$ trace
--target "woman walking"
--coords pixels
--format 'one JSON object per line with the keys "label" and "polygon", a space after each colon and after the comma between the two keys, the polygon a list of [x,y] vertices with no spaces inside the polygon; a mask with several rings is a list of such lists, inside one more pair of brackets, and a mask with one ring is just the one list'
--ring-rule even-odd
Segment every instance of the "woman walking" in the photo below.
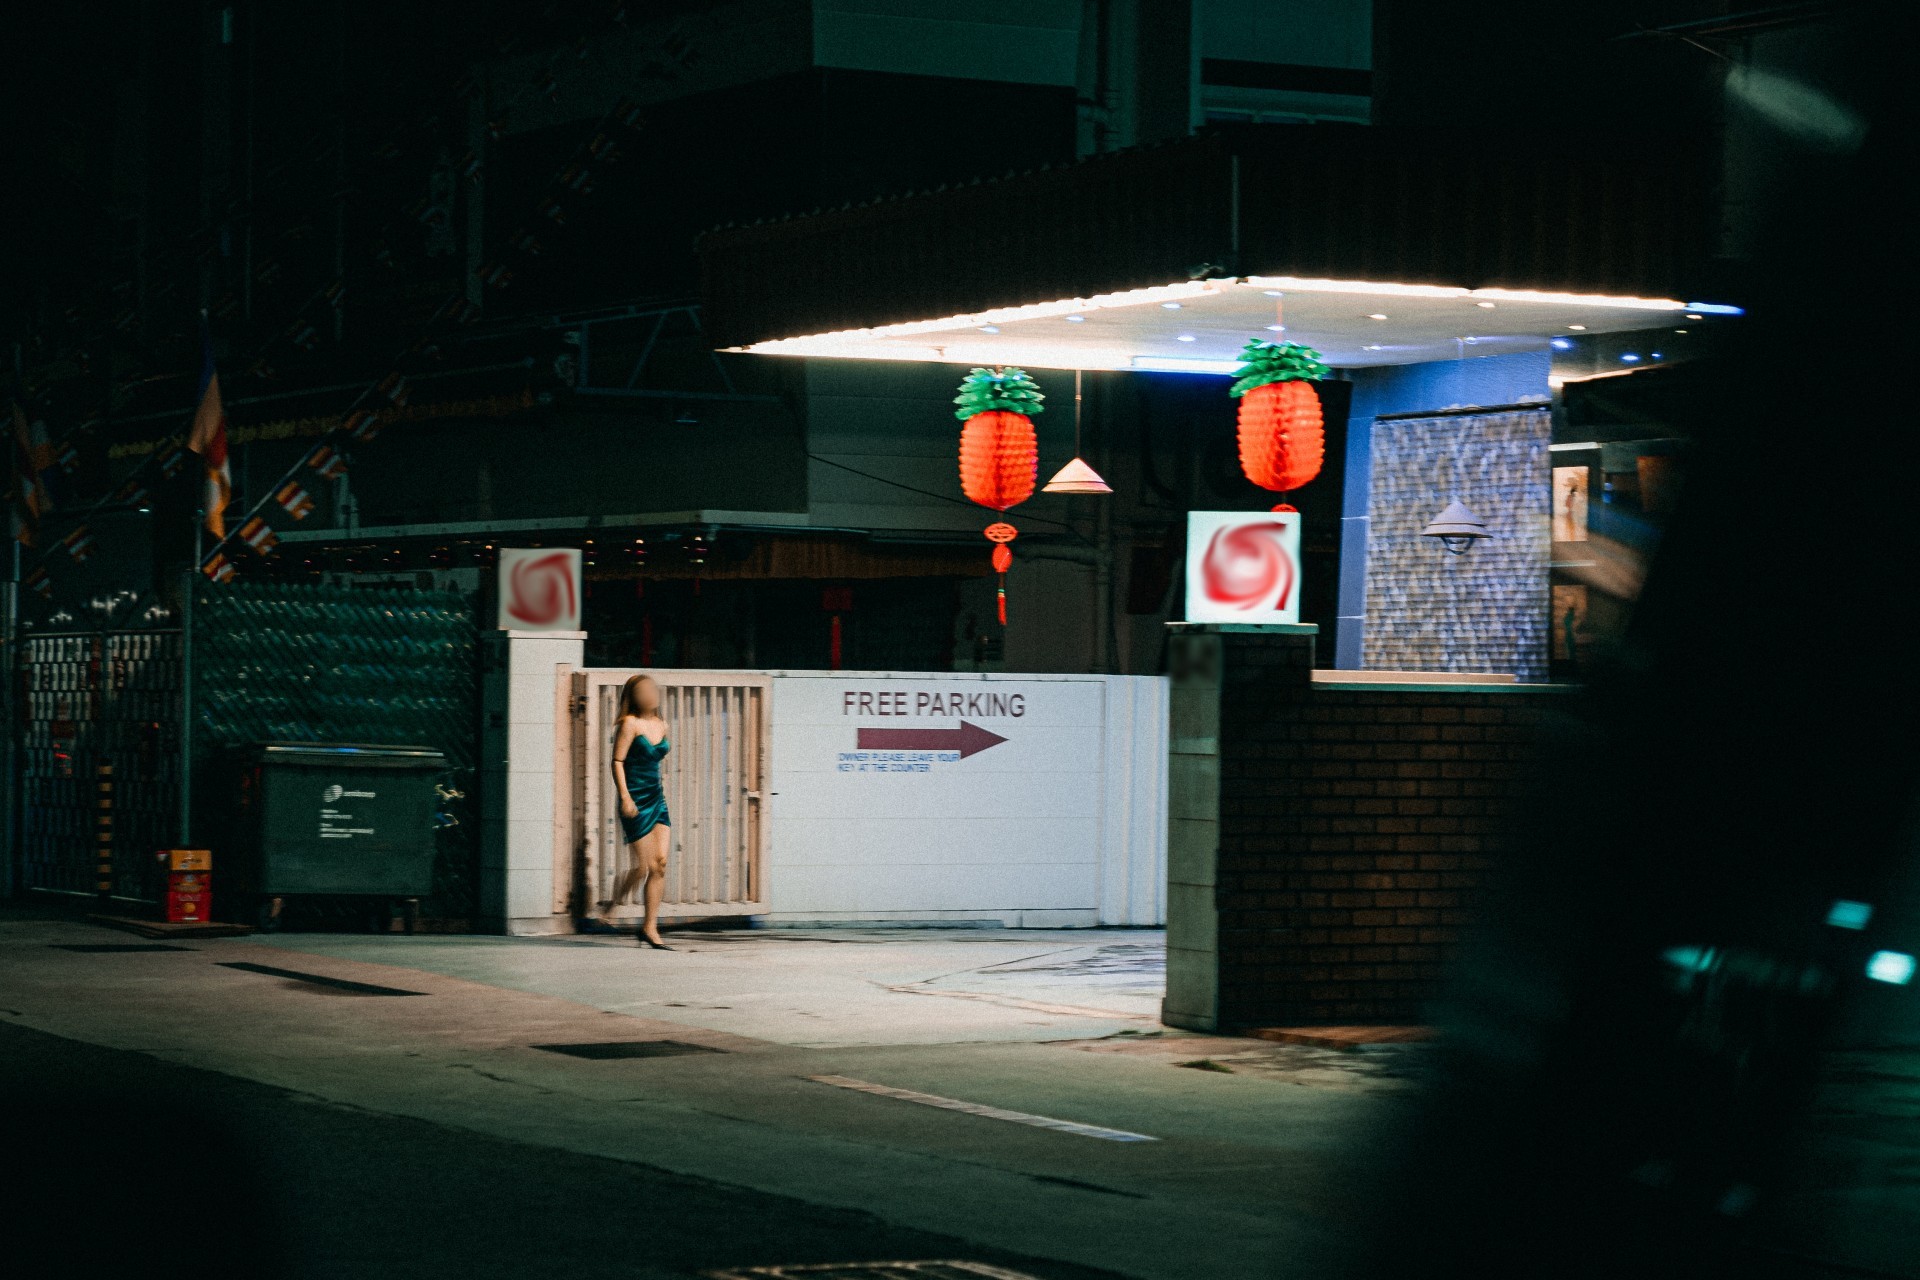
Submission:
{"label": "woman walking", "polygon": [[661,715],[661,692],[655,680],[643,674],[627,679],[620,698],[620,714],[613,746],[611,767],[619,794],[619,808],[623,839],[633,860],[616,881],[610,901],[603,904],[603,916],[610,924],[613,908],[630,903],[637,888],[644,897],[644,915],[638,936],[650,948],[673,950],[660,940],[657,917],[664,894],[664,878],[671,842],[671,827],[659,765],[670,750],[665,722]]}

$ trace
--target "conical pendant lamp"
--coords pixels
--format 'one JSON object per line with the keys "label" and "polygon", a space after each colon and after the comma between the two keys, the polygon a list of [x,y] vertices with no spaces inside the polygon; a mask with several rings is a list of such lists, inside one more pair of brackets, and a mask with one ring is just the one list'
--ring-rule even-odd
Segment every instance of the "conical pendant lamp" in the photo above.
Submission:
{"label": "conical pendant lamp", "polygon": [[1043,492],[1071,494],[1109,494],[1113,490],[1095,470],[1078,456],[1061,468],[1043,488]]}
{"label": "conical pendant lamp", "polygon": [[1071,461],[1060,469],[1042,488],[1042,492],[1064,494],[1110,494],[1113,490],[1104,480],[1080,455],[1081,371],[1076,370],[1074,403],[1075,455]]}

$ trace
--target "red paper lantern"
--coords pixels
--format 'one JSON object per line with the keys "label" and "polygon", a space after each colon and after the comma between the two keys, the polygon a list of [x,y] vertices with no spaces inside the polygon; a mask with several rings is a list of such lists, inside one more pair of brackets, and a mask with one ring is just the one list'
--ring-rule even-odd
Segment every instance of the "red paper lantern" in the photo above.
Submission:
{"label": "red paper lantern", "polygon": [[1032,420],[1025,415],[999,409],[974,414],[964,422],[959,448],[959,468],[963,492],[971,501],[1001,512],[1032,497],[1037,479],[1037,442]]}
{"label": "red paper lantern", "polygon": [[1303,487],[1319,474],[1324,460],[1324,430],[1319,398],[1309,383],[1302,381],[1272,382],[1249,390],[1241,399],[1238,414],[1238,446],[1243,473],[1256,485],[1283,493]]}

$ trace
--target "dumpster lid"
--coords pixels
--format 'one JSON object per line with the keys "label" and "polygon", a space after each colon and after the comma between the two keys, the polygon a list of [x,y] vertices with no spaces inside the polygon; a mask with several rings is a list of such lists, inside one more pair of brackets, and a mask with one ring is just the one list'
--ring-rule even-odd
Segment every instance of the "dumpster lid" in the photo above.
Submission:
{"label": "dumpster lid", "polygon": [[253,744],[244,750],[250,762],[315,764],[389,767],[445,767],[446,755],[438,749],[415,745],[295,742],[267,742]]}

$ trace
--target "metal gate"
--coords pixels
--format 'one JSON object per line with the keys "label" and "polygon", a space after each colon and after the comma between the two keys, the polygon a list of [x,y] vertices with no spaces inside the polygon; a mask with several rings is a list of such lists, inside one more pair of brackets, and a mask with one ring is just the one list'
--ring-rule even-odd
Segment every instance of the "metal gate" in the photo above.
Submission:
{"label": "metal gate", "polygon": [[151,851],[176,843],[181,799],[180,748],[181,636],[177,630],[28,635],[20,640],[20,686],[24,692],[19,785],[21,884],[27,889],[89,895],[96,893],[96,833],[101,816],[100,768],[111,766],[112,894],[123,899],[152,899]]}
{"label": "metal gate", "polygon": [[[661,768],[673,830],[662,917],[687,917],[760,914],[766,910],[767,791],[770,677],[731,673],[649,671],[661,688],[671,750]],[[611,771],[611,746],[618,718],[617,699],[631,670],[595,669],[571,673],[570,739],[561,746],[563,776],[571,779],[576,878],[567,904],[576,915],[607,898],[626,854],[620,835],[617,797]],[[616,918],[639,918],[639,906],[617,910]]]}

